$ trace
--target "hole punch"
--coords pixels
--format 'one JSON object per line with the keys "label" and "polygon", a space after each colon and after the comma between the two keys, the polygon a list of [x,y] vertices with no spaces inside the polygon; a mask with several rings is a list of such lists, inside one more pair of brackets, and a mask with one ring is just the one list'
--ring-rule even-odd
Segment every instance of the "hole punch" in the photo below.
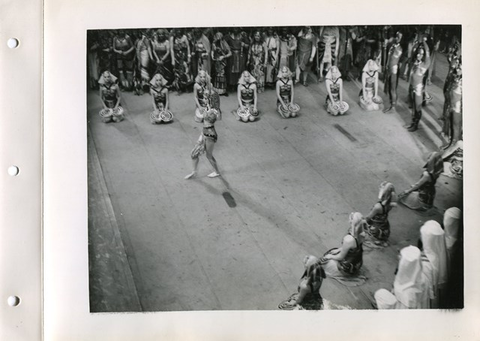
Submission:
{"label": "hole punch", "polygon": [[9,306],[14,307],[19,305],[21,301],[19,297],[17,296],[10,296],[9,298],[8,296],[7,302]]}
{"label": "hole punch", "polygon": [[8,38],[7,44],[9,48],[13,49],[18,47],[19,45],[19,40],[15,38],[10,38],[9,40]]}
{"label": "hole punch", "polygon": [[16,166],[10,166],[8,169],[8,174],[11,176],[17,176],[19,173],[19,168]]}

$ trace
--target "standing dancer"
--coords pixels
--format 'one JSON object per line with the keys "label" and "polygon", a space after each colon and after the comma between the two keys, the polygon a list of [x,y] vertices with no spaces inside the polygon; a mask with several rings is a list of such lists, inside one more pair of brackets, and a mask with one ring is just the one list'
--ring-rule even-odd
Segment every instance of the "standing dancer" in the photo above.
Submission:
{"label": "standing dancer", "polygon": [[298,51],[297,58],[298,58],[296,74],[296,83],[302,82],[304,86],[308,86],[307,82],[308,74],[316,52],[315,41],[316,39],[312,31],[311,27],[307,26],[300,31],[298,35]]}
{"label": "standing dancer", "polygon": [[175,77],[174,86],[179,94],[186,91],[187,87],[190,83],[190,70],[189,65],[191,60],[190,51],[190,47],[189,42],[187,38],[180,29],[174,29],[172,32],[172,36],[170,39],[170,43],[171,53],[172,59],[171,59]]}
{"label": "standing dancer", "polygon": [[231,54],[230,48],[226,41],[225,41],[221,32],[217,32],[214,37],[212,47],[211,56],[214,63],[215,75],[213,83],[214,88],[220,96],[221,95],[228,96],[227,87],[227,77],[226,73],[227,61]]}
{"label": "standing dancer", "polygon": [[399,69],[399,62],[401,57],[403,53],[403,50],[400,44],[403,36],[399,30],[395,36],[393,44],[389,48],[386,62],[385,73],[385,84],[384,91],[389,95],[390,101],[390,106],[383,111],[385,114],[395,109],[396,103],[398,98],[397,91],[398,82],[400,70]]}
{"label": "standing dancer", "polygon": [[418,125],[422,116],[422,106],[425,93],[425,79],[430,63],[430,55],[428,46],[426,41],[426,37],[422,37],[423,44],[418,47],[415,54],[416,58],[410,74],[409,84],[410,82],[409,91],[410,101],[412,105],[412,123],[405,127],[412,133],[418,129]]}
{"label": "standing dancer", "polygon": [[135,54],[134,51],[135,47],[130,36],[126,34],[124,30],[119,30],[118,35],[115,36],[113,40],[113,51],[117,57],[117,65],[120,77],[120,84],[124,90],[130,91],[133,86],[133,67]]}
{"label": "standing dancer", "polygon": [[257,87],[258,93],[262,93],[264,91],[265,83],[265,71],[267,56],[267,52],[266,45],[263,41],[260,30],[255,32],[253,36],[253,41],[249,49],[247,65],[252,75],[257,81]]}
{"label": "standing dancer", "polygon": [[214,124],[217,118],[216,110],[209,107],[209,105],[204,115],[203,124],[204,124],[202,133],[199,138],[194,148],[191,153],[191,155],[193,166],[193,171],[185,177],[186,180],[190,179],[196,176],[198,167],[199,159],[199,154],[205,153],[208,160],[213,167],[214,171],[207,176],[213,178],[220,176],[216,160],[213,156],[213,152],[214,146],[217,140],[217,134],[215,129]]}
{"label": "standing dancer", "polygon": [[338,54],[339,46],[339,31],[338,27],[334,26],[324,26],[320,28],[319,35],[318,43],[317,64],[317,72],[318,80],[322,81],[324,76],[331,66],[336,65],[336,59]]}
{"label": "standing dancer", "polygon": [[267,86],[273,87],[274,82],[277,70],[277,66],[279,53],[279,39],[276,34],[274,34],[273,28],[269,27],[267,30],[267,36],[265,40],[266,44],[267,54],[266,67],[265,74],[266,72],[266,77],[265,81]]}

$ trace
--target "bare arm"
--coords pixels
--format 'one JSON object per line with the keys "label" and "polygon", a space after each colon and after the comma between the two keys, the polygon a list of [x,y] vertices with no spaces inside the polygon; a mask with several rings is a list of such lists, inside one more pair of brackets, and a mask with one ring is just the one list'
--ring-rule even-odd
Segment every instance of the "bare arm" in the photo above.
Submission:
{"label": "bare arm", "polygon": [[165,92],[166,102],[165,106],[165,110],[168,110],[169,108],[169,93],[168,89],[164,89],[163,91]]}
{"label": "bare arm", "polygon": [[362,72],[362,92],[365,99],[366,89],[366,80],[367,76],[365,72]]}
{"label": "bare arm", "polygon": [[339,97],[340,103],[343,103],[343,80],[341,79],[338,80],[339,84]]}
{"label": "bare arm", "polygon": [[422,186],[430,181],[430,176],[427,171],[423,172],[422,176],[418,182],[413,185],[412,185],[410,189],[404,191],[403,194],[408,194],[419,189]]}
{"label": "bare arm", "polygon": [[366,221],[368,222],[376,215],[380,213],[382,213],[382,207],[380,203],[376,203],[372,208],[370,212],[365,218]]}
{"label": "bare arm", "polygon": [[332,103],[334,103],[333,97],[331,91],[331,87],[332,81],[327,79],[325,82],[326,87],[329,98]]}
{"label": "bare arm", "polygon": [[293,103],[294,99],[294,87],[292,79],[291,81],[290,79],[288,83],[290,84],[291,88],[291,96],[290,103],[293,104],[294,102]]}
{"label": "bare arm", "polygon": [[200,85],[196,84],[194,86],[194,98],[196,105],[199,110],[203,109],[202,108],[199,102],[198,97],[198,90],[199,86]]}
{"label": "bare arm", "polygon": [[108,109],[108,108],[104,100],[102,90],[100,87],[99,94],[100,98],[102,102],[104,109]]}
{"label": "bare arm", "polygon": [[121,98],[120,90],[118,86],[116,86],[116,90],[117,100],[115,107],[114,107],[115,109],[118,108],[119,104],[120,104]]}
{"label": "bare arm", "polygon": [[257,108],[257,88],[256,84],[253,85],[254,95],[254,109],[256,112]]}
{"label": "bare arm", "polygon": [[152,89],[150,89],[151,98],[152,98],[153,109],[156,110],[157,110],[157,109],[154,96],[154,90]]}
{"label": "bare arm", "polygon": [[242,106],[241,95],[241,89],[242,85],[240,83],[237,87],[237,99],[240,107],[243,111],[245,109],[243,105]]}
{"label": "bare arm", "polygon": [[374,97],[377,97],[378,91],[378,81],[379,75],[378,77],[378,72],[376,72],[375,75],[375,84],[374,93]]}
{"label": "bare arm", "polygon": [[279,100],[283,107],[286,107],[284,102],[280,95],[280,81],[277,81],[276,84],[276,92],[278,100]]}
{"label": "bare arm", "polygon": [[166,51],[167,51],[163,57],[161,61],[163,62],[164,61],[168,58],[171,52],[170,48],[170,44],[168,40],[166,42],[165,40],[166,47]]}
{"label": "bare arm", "polygon": [[170,38],[170,50],[172,58],[171,57],[172,66],[175,66],[175,61],[174,44],[174,40],[173,36],[171,37]]}
{"label": "bare arm", "polygon": [[324,258],[329,259],[340,261],[344,259],[346,256],[349,250],[355,248],[356,244],[356,242],[354,238],[350,235],[346,235],[343,239],[342,247],[340,248],[340,252],[334,255],[330,254],[324,257]]}

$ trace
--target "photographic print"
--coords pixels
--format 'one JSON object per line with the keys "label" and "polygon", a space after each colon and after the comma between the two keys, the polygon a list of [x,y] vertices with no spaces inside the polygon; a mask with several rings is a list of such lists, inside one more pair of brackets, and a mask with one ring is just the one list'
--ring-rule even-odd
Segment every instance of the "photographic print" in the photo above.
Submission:
{"label": "photographic print", "polygon": [[462,25],[410,25],[306,26],[161,27],[88,30],[85,48],[87,58],[86,73],[88,164],[88,245],[90,313],[237,310],[458,309],[464,308],[462,64]]}

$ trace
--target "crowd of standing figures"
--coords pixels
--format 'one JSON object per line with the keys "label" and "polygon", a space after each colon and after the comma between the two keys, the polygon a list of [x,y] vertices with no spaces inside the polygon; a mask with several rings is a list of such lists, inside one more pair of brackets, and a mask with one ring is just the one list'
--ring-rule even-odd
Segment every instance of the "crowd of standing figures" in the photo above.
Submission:
{"label": "crowd of standing figures", "polygon": [[[295,86],[307,87],[312,79],[325,84],[326,94],[324,109],[331,115],[344,115],[350,108],[343,95],[343,82],[357,79],[361,84],[358,102],[362,110],[395,113],[397,109],[397,90],[400,80],[407,83],[411,122],[404,127],[411,132],[417,131],[422,115],[422,108],[434,99],[427,91],[435,72],[436,59],[440,53],[447,55],[449,69],[444,83],[443,126],[442,133],[447,143],[431,154],[424,165],[419,181],[397,195],[393,183],[385,182],[380,185],[378,200],[366,217],[357,211],[350,215],[348,231],[340,246],[327,251],[321,256],[307,256],[304,261],[305,268],[296,293],[280,304],[279,309],[321,309],[323,302],[320,291],[323,278],[330,277],[345,285],[361,285],[366,279],[362,274],[364,248],[373,249],[387,247],[390,234],[389,211],[399,203],[413,210],[425,211],[433,208],[436,181],[444,169],[444,162],[448,162],[450,176],[461,180],[463,173],[462,110],[462,73],[461,32],[459,26],[334,26],[308,27],[246,27],[220,28],[109,30],[88,32],[88,71],[90,88],[99,89],[103,107],[99,114],[104,122],[121,122],[126,114],[121,102],[121,92],[131,91],[140,96],[150,94],[152,110],[149,114],[152,124],[173,123],[174,115],[170,110],[170,92],[193,93],[192,102],[196,106],[191,118],[203,126],[202,132],[191,153],[193,171],[184,178],[191,179],[197,175],[199,156],[204,152],[213,169],[210,178],[222,176],[212,152],[218,137],[214,122],[223,118],[220,97],[235,93],[239,106],[231,112],[240,123],[256,122],[261,115],[258,109],[261,93],[270,88],[276,92],[276,109],[283,119],[298,117],[302,106],[295,101]],[[443,227],[432,219],[421,226],[418,246],[405,247],[399,254],[399,262],[392,291],[380,290],[374,294],[379,308],[439,308],[458,307],[463,265],[462,234],[462,211],[456,207],[445,211]],[[389,103],[384,105],[378,83],[383,82]]]}

